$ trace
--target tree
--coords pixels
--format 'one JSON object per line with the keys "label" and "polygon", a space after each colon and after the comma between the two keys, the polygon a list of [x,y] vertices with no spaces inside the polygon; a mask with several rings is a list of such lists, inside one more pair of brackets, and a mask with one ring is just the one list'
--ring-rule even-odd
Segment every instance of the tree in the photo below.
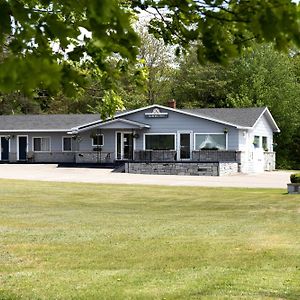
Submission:
{"label": "tree", "polygon": [[[119,60],[134,60],[137,53],[138,38],[132,27],[131,20],[132,13],[126,3],[122,4],[116,0],[73,1],[69,0],[64,1],[34,0],[23,1],[13,0],[0,0],[0,52],[6,55],[1,55],[0,72],[0,91],[9,92],[20,90],[29,95],[38,88],[47,89],[50,94],[59,91],[63,92],[66,96],[71,96],[86,84],[86,74],[93,74],[108,90],[114,88],[114,77],[117,72],[109,70],[109,60],[114,53],[118,54]],[[93,36],[89,38],[85,35],[81,41],[78,37],[83,32],[90,32]]]}
{"label": "tree", "polygon": [[151,22],[151,32],[162,37],[166,42],[182,46],[187,49],[192,41],[198,43],[198,59],[202,62],[208,61],[221,62],[225,62],[232,57],[236,56],[247,42],[255,40],[257,42],[273,42],[277,49],[288,49],[293,41],[298,47],[300,44],[298,20],[298,9],[296,4],[289,0],[207,0],[147,0],[143,1],[132,1],[143,10],[149,11],[154,17]]}
{"label": "tree", "polygon": [[[155,12],[155,16],[150,25],[151,32],[160,37],[167,43],[179,45],[178,50],[188,48],[191,43],[197,42],[197,57],[201,62],[210,61],[225,62],[239,53],[244,46],[254,39],[259,42],[273,41],[278,49],[287,49],[293,42],[299,47],[300,41],[297,5],[290,0],[241,0],[131,0],[80,0],[76,1],[68,0],[63,1],[53,0],[0,0],[0,51],[1,55],[0,72],[0,92],[21,91],[27,95],[38,88],[47,89],[50,93],[61,92],[66,95],[72,95],[86,85],[86,74],[95,76],[106,90],[116,90],[119,74],[127,63],[136,59],[139,41],[137,33],[133,29],[133,11],[147,10],[151,7]],[[120,61],[115,70],[109,69],[109,62],[112,56]],[[83,41],[77,38],[83,32],[91,33],[90,37],[84,35]]]}
{"label": "tree", "polygon": [[208,63],[204,65],[197,64],[197,55],[196,51],[193,51],[180,60],[179,66],[175,73],[174,77],[170,79],[172,87],[172,90],[169,98],[176,98],[178,107],[193,107],[197,108],[212,107],[219,107],[223,106],[226,99],[227,91],[226,69],[220,65],[211,63]]}
{"label": "tree", "polygon": [[234,107],[268,106],[272,113],[282,132],[276,136],[276,142],[278,146],[276,150],[278,157],[278,165],[284,167],[291,167],[294,148],[292,146],[293,140],[293,136],[300,126],[300,108],[299,104],[300,92],[300,86],[299,79],[295,71],[295,62],[293,58],[286,54],[280,53],[272,49],[271,45],[258,46],[244,54],[241,58],[235,60],[232,64],[228,78],[228,90],[227,105]]}
{"label": "tree", "polygon": [[165,46],[163,41],[160,39],[156,39],[153,35],[148,33],[148,30],[146,26],[142,24],[139,28],[138,31],[140,37],[141,43],[138,56],[144,68],[147,72],[146,88],[147,90],[147,104],[150,105],[156,103],[162,103],[167,101],[166,96],[169,92],[170,88],[170,79],[174,67],[173,68],[172,63],[174,65],[174,52],[172,48]]}

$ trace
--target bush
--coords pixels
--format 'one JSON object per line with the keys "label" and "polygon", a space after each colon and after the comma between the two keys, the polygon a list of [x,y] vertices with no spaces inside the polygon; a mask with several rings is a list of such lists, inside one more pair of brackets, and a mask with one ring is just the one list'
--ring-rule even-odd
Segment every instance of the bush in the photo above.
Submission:
{"label": "bush", "polygon": [[291,174],[290,179],[291,183],[300,183],[300,173],[294,173],[296,174]]}

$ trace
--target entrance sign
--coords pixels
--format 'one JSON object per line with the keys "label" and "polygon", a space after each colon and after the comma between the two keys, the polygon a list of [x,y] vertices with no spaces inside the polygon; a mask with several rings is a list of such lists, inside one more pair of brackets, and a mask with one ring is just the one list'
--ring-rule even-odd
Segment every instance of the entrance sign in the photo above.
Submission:
{"label": "entrance sign", "polygon": [[168,113],[166,112],[160,112],[159,108],[154,108],[151,113],[145,113],[145,117],[148,118],[168,118]]}

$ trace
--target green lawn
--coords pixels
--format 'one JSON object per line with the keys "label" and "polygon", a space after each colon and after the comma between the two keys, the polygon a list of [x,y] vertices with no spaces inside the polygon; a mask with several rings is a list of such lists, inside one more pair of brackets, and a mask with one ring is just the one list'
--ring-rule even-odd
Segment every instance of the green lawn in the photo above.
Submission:
{"label": "green lawn", "polygon": [[300,196],[287,195],[283,190],[202,188],[106,185],[15,181],[0,180],[0,299],[189,299],[300,299]]}

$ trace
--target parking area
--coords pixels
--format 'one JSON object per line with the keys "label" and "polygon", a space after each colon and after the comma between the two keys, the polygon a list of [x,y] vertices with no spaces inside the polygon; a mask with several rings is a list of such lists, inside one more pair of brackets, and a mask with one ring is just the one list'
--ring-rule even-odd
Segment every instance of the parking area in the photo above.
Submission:
{"label": "parking area", "polygon": [[204,177],[192,176],[162,175],[147,175],[120,173],[115,173],[110,169],[88,168],[61,168],[54,164],[0,164],[0,179],[7,179],[38,180],[47,181],[70,182],[100,183],[103,184],[131,184],[154,185],[181,186],[196,186],[219,187],[234,187],[257,188],[286,188],[291,172],[285,171],[266,172],[261,174],[251,174],[247,175],[243,174],[219,177],[203,176]]}

